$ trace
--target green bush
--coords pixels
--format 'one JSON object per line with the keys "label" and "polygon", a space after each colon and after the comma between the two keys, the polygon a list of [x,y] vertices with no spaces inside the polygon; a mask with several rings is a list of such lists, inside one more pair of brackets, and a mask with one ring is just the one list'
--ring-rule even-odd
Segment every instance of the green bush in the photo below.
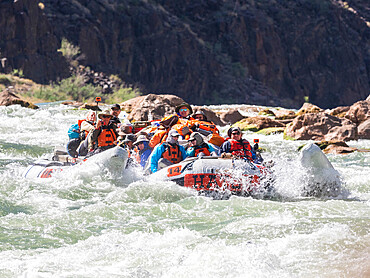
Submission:
{"label": "green bush", "polygon": [[122,86],[105,100],[108,103],[118,103],[123,102],[125,101],[141,95],[141,93],[137,88],[125,87]]}
{"label": "green bush", "polygon": [[52,101],[56,101],[70,99],[78,101],[82,101],[91,100],[100,95],[100,88],[94,86],[90,84],[84,84],[83,77],[78,75],[74,75],[57,83],[53,83],[48,86],[42,86],[38,89],[33,92],[32,97],[45,100]]}

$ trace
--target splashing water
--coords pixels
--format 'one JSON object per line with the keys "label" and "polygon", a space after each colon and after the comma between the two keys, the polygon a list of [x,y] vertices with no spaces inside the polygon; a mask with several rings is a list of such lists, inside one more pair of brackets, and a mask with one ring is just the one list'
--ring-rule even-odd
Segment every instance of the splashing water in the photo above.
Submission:
{"label": "splashing water", "polygon": [[[39,110],[26,109],[19,106],[0,107],[0,277],[336,277],[368,277],[370,272],[368,256],[370,249],[369,222],[370,208],[370,153],[353,153],[345,156],[331,155],[327,156],[334,169],[324,169],[321,173],[308,171],[301,163],[297,149],[303,142],[284,141],[279,134],[268,136],[247,133],[244,137],[249,140],[259,138],[261,147],[267,150],[262,154],[265,160],[274,160],[275,189],[277,198],[268,200],[232,196],[227,200],[216,200],[202,196],[190,189],[181,187],[172,182],[162,182],[150,179],[143,180],[141,171],[134,169],[116,176],[107,168],[101,169],[96,163],[86,167],[75,168],[48,179],[31,180],[22,178],[22,174],[28,165],[41,156],[52,152],[55,146],[66,145],[68,127],[86,113],[56,103],[41,106]],[[330,177],[340,184],[339,194],[304,195],[304,191],[310,182],[320,177]],[[369,139],[349,143],[352,147],[369,148]]]}

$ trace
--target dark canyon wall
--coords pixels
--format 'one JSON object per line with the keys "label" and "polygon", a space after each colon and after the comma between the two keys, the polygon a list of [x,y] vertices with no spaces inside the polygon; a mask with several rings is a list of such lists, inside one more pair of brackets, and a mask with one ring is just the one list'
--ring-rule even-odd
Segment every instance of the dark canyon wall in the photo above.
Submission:
{"label": "dark canyon wall", "polygon": [[[16,35],[14,29],[5,39],[13,38],[17,43],[3,46],[3,24],[9,26],[3,12],[4,2],[9,6],[12,1],[1,1],[0,50],[3,57],[24,57],[21,61],[11,58],[10,65],[16,68],[22,67],[26,75],[38,81],[64,74],[63,67],[59,57],[55,52],[57,40],[64,38],[81,48],[80,62],[96,70],[116,74],[128,83],[139,84],[146,92],[175,94],[194,104],[209,103],[245,103],[299,107],[304,100],[304,96],[309,96],[310,101],[324,108],[351,104],[356,101],[367,97],[370,91],[369,82],[370,78],[370,23],[368,5],[362,0],[341,2],[326,0],[244,0],[238,1],[206,0],[154,0],[150,1],[132,0],[44,0],[45,9],[37,11],[37,1],[20,1],[30,14],[27,19],[32,28],[26,27],[22,36]],[[11,17],[18,29],[25,20],[15,9]],[[35,37],[31,47],[21,39]],[[24,21],[17,20],[20,16]],[[37,65],[36,60],[42,64]]]}

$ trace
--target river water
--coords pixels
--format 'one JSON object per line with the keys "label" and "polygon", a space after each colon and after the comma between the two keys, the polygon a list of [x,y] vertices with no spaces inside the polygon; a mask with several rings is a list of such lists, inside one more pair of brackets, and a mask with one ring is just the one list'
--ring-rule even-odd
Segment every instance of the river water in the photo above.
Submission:
{"label": "river water", "polygon": [[[343,182],[342,189],[348,193],[335,197],[302,197],[302,173],[299,165],[297,149],[303,142],[284,141],[281,134],[268,136],[245,133],[247,139],[259,138],[261,147],[266,149],[264,156],[276,162],[276,189],[282,197],[270,200],[235,197],[223,201],[200,196],[191,190],[182,188],[171,182],[160,182],[153,180],[129,183],[122,179],[113,179],[108,173],[90,176],[85,174],[63,175],[48,179],[32,180],[23,178],[22,174],[28,165],[44,154],[51,153],[54,147],[66,144],[68,127],[84,116],[84,112],[55,103],[42,105],[40,110],[25,109],[19,106],[0,107],[0,277],[370,277],[370,153],[357,152],[347,155],[328,155],[329,160],[340,174]],[[351,147],[370,148],[370,140],[348,142]]]}

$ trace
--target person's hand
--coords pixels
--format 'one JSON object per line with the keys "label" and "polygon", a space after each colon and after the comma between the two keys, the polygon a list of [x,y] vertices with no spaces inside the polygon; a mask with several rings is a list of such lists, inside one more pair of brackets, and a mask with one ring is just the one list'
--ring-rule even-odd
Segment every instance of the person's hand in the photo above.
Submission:
{"label": "person's hand", "polygon": [[96,128],[100,128],[102,125],[102,121],[100,120],[98,120]]}

